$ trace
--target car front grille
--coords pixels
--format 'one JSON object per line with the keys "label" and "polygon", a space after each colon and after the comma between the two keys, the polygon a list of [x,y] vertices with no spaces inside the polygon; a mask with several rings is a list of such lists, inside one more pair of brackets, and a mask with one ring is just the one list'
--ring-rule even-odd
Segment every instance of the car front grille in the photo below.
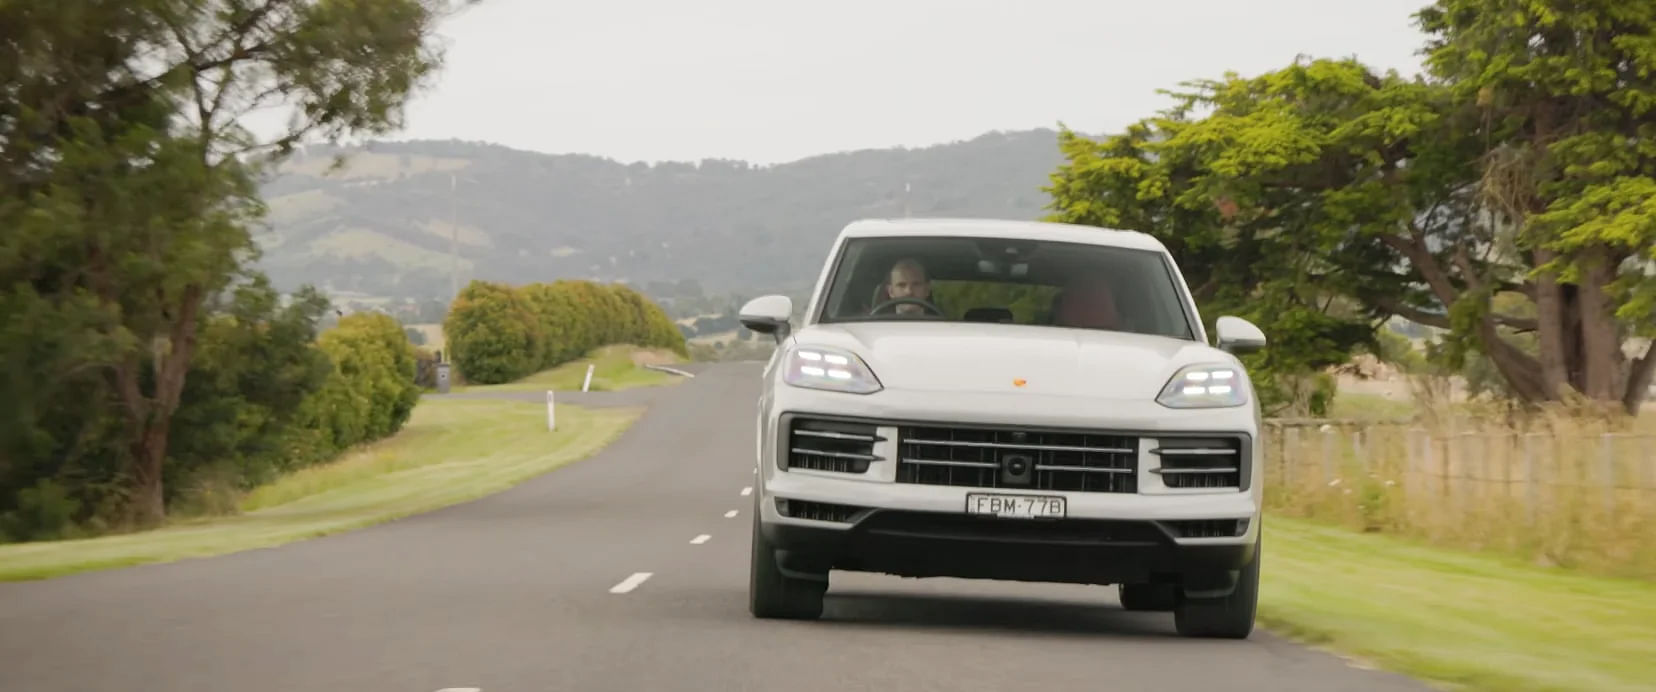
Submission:
{"label": "car front grille", "polygon": [[785,468],[856,474],[866,474],[871,462],[881,460],[875,453],[875,443],[882,441],[874,425],[859,423],[803,418],[796,418],[791,421],[788,433],[788,451]]}
{"label": "car front grille", "polygon": [[1138,438],[1130,435],[1033,429],[922,425],[899,427],[899,456],[895,481],[902,483],[967,487],[1117,493],[1134,493],[1137,489]]}
{"label": "car front grille", "polygon": [[1170,488],[1241,488],[1243,466],[1242,440],[1232,437],[1190,437],[1186,438],[1164,438],[1155,440],[1150,452],[1160,458],[1159,466],[1150,471],[1160,475],[1164,485]]}

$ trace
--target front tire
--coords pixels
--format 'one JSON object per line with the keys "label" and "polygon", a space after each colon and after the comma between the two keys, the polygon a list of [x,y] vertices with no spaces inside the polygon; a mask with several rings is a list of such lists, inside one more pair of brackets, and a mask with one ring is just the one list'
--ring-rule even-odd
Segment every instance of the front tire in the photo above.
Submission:
{"label": "front tire", "polygon": [[1240,572],[1235,589],[1227,596],[1219,598],[1192,598],[1184,596],[1181,589],[1174,611],[1176,630],[1181,636],[1211,638],[1245,639],[1249,637],[1254,626],[1260,577],[1260,564],[1262,560],[1262,537],[1252,561]]}
{"label": "front tire", "polygon": [[823,611],[823,600],[828,585],[826,579],[819,581],[791,577],[783,573],[779,567],[775,548],[765,537],[761,528],[757,502],[752,524],[752,549],[750,559],[750,612],[755,618],[812,620],[820,618]]}

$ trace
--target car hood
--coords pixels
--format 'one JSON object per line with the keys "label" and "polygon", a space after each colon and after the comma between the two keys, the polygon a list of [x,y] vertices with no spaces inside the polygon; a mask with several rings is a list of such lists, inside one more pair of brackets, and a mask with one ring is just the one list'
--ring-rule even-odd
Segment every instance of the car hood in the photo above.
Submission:
{"label": "car hood", "polygon": [[1178,369],[1194,363],[1238,364],[1232,355],[1198,342],[1158,336],[1107,331],[999,324],[881,322],[810,326],[794,335],[801,345],[830,346],[850,350],[867,362],[886,389],[945,392],[1011,392],[1124,400],[1153,400]]}

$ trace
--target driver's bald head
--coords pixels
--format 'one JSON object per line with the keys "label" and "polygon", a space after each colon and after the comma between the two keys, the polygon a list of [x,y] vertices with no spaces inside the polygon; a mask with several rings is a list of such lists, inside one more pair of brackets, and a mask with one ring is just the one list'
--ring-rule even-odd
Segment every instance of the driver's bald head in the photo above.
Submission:
{"label": "driver's bald head", "polygon": [[[887,297],[892,300],[905,298],[923,300],[929,300],[930,296],[929,278],[923,265],[912,258],[905,258],[894,263],[889,274],[886,289]],[[899,314],[919,314],[926,310],[915,303],[903,303],[895,307],[895,312]]]}
{"label": "driver's bald head", "polygon": [[890,298],[914,298],[925,299],[929,298],[929,280],[924,267],[915,259],[901,259],[893,265],[888,279],[887,292]]}

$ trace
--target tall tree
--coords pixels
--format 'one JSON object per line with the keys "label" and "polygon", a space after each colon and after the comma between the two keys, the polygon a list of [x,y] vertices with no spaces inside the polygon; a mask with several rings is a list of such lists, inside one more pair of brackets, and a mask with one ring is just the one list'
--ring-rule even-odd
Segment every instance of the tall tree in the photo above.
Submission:
{"label": "tall tree", "polygon": [[1562,401],[1577,396],[1636,412],[1656,364],[1650,350],[1630,364],[1622,355],[1628,336],[1656,332],[1655,182],[1651,71],[1656,62],[1653,6],[1551,9],[1546,2],[1460,0],[1423,11],[1422,22],[1439,37],[1433,44],[1434,80],[1376,73],[1353,60],[1306,60],[1260,77],[1197,81],[1164,113],[1100,143],[1065,134],[1066,158],[1051,187],[1058,218],[1145,230],[1164,240],[1191,270],[1200,301],[1261,316],[1265,329],[1293,344],[1282,366],[1316,366],[1356,342],[1351,327],[1393,315],[1450,331],[1445,353],[1455,362],[1477,352],[1502,376],[1507,391],[1528,402]]}
{"label": "tall tree", "polygon": [[[0,226],[9,229],[0,242],[0,304],[50,328],[45,339],[59,348],[43,354],[28,334],[7,333],[0,355],[27,372],[7,379],[7,393],[29,402],[49,401],[75,382],[73,374],[95,373],[101,379],[122,419],[132,522],[152,526],[164,517],[162,482],[171,422],[184,388],[204,301],[228,289],[243,275],[256,250],[250,230],[264,212],[254,184],[269,165],[309,138],[337,139],[353,133],[382,133],[398,127],[402,105],[441,62],[430,39],[435,23],[452,8],[441,0],[60,0],[0,3]],[[263,139],[243,126],[245,115],[271,107],[292,109],[286,127]],[[24,446],[7,445],[8,458]]]}
{"label": "tall tree", "polygon": [[1482,163],[1481,191],[1490,210],[1517,230],[1515,245],[1533,271],[1524,272],[1524,292],[1535,304],[1539,342],[1536,358],[1511,356],[1502,371],[1524,372],[1531,398],[1557,399],[1577,395],[1636,411],[1656,371],[1656,342],[1631,361],[1623,353],[1628,335],[1656,336],[1656,119],[1656,3],[1611,0],[1441,0],[1416,15],[1429,37],[1427,62],[1434,74],[1450,83],[1458,101],[1477,110],[1489,145]]}

